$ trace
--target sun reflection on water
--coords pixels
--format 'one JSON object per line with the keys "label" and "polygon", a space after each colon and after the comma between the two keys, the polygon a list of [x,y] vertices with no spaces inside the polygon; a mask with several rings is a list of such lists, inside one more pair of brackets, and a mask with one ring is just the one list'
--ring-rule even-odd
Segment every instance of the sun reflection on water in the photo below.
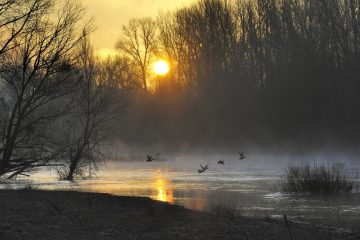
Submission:
{"label": "sun reflection on water", "polygon": [[155,177],[154,183],[155,195],[152,197],[156,200],[165,202],[174,203],[173,189],[172,182],[169,180],[165,178],[160,175],[159,175]]}

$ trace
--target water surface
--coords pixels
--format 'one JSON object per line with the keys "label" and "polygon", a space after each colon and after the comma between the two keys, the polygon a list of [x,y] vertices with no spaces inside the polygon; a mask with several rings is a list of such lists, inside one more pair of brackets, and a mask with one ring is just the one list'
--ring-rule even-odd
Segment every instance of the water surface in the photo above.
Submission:
{"label": "water surface", "polygon": [[[243,215],[251,217],[261,217],[281,218],[285,214],[292,220],[319,225],[331,226],[360,232],[360,191],[349,194],[331,195],[293,195],[281,194],[279,190],[279,180],[289,161],[275,161],[252,160],[240,161],[231,156],[221,156],[225,161],[225,165],[219,165],[215,163],[220,156],[207,158],[199,157],[182,159],[176,158],[165,161],[155,161],[150,163],[142,162],[128,162],[124,161],[108,163],[102,167],[96,178],[89,180],[82,180],[74,182],[59,182],[54,171],[50,172],[46,171],[37,173],[29,179],[2,182],[0,188],[20,188],[30,184],[40,189],[66,189],[106,193],[117,195],[144,196],[150,197],[156,200],[180,204],[192,209],[207,210],[219,205],[238,209]],[[209,165],[209,170],[202,174],[196,173],[200,163]]]}

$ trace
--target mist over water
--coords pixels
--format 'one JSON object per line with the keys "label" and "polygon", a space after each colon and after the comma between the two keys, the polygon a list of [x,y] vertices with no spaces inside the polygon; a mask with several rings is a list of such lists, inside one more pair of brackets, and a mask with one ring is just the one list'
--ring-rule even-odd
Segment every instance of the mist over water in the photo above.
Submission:
{"label": "mist over water", "polygon": [[[359,230],[360,222],[360,191],[349,194],[329,195],[296,195],[280,193],[280,180],[286,167],[291,163],[311,161],[328,163],[335,162],[341,158],[335,154],[318,154],[314,153],[297,155],[293,154],[286,155],[255,153],[247,153],[248,157],[244,160],[240,161],[237,153],[215,154],[206,154],[202,152],[190,154],[160,154],[153,162],[147,163],[144,156],[139,155],[133,159],[124,157],[117,161],[108,161],[101,166],[97,177],[89,180],[81,180],[74,182],[58,182],[55,171],[40,171],[29,179],[22,179],[12,182],[8,182],[1,188],[21,188],[30,184],[38,189],[74,190],[107,193],[118,195],[143,196],[152,198],[156,200],[179,204],[197,210],[210,210],[215,206],[221,206],[235,208],[242,212],[245,216],[261,218],[267,217],[274,218],[281,218],[284,213],[292,220],[321,225],[338,227],[350,230]],[[358,166],[357,155],[343,154],[341,160],[349,171],[355,170]],[[209,170],[201,174],[197,172],[200,164],[209,166]],[[219,159],[226,161],[224,165],[216,164]]]}

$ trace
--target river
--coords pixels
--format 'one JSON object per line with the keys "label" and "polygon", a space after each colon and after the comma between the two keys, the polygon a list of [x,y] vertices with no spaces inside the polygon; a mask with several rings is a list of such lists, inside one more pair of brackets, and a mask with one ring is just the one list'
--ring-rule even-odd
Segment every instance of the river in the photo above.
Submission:
{"label": "river", "polygon": [[[169,158],[148,163],[144,161],[127,161],[109,162],[101,166],[98,174],[95,178],[88,180],[79,180],[75,182],[58,182],[55,171],[40,171],[29,178],[19,179],[15,181],[3,181],[0,185],[1,189],[11,189],[22,188],[29,185],[38,189],[57,190],[71,190],[110,193],[116,195],[143,196],[150,197],[156,200],[179,204],[197,210],[208,210],[218,206],[223,206],[236,209],[244,215],[250,217],[258,217],[281,218],[285,214],[290,220],[356,231],[360,231],[360,192],[356,191],[349,194],[326,195],[284,194],[280,192],[280,180],[285,168],[293,158],[284,157],[276,162],[272,156],[268,162],[264,156],[253,159],[248,158],[240,161],[234,156],[229,155],[213,156],[204,156],[198,155]],[[200,175],[197,171],[200,164],[209,165],[209,169]],[[357,167],[356,163],[352,162],[347,164],[350,170]],[[217,164],[217,158],[225,161],[224,165]]]}

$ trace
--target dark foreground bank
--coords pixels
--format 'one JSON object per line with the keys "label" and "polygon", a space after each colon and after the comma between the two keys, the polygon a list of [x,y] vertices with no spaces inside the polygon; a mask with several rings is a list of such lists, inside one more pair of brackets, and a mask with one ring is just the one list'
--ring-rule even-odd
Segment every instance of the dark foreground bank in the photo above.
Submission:
{"label": "dark foreground bank", "polygon": [[20,240],[64,239],[68,240],[119,239],[167,239],[207,239],[304,239],[308,240],[313,239],[360,239],[360,233],[348,233],[317,227],[293,223],[288,223],[292,237],[287,226],[284,221],[260,219],[251,219],[238,217],[234,218],[229,215],[221,216],[190,210],[145,198],[137,197],[119,197],[106,194],[52,191],[20,190],[16,191],[8,190],[0,190],[0,240]]}

